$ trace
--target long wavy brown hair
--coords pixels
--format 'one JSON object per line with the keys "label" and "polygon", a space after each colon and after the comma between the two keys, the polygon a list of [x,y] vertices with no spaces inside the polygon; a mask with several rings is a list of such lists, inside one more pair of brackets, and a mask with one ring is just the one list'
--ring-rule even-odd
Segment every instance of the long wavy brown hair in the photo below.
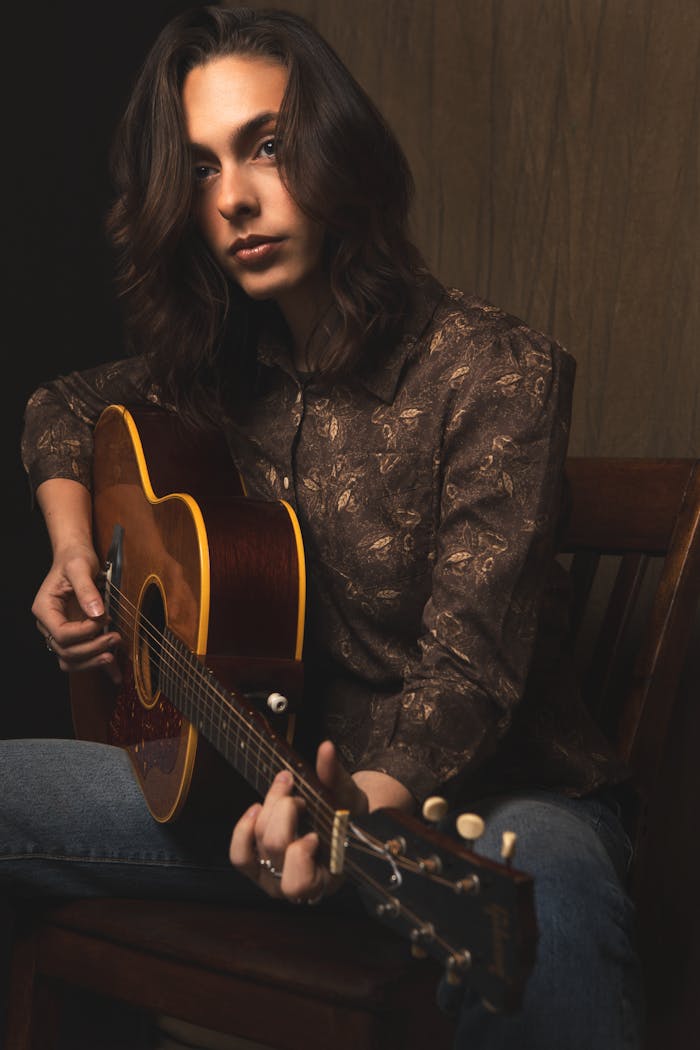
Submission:
{"label": "long wavy brown hair", "polygon": [[277,157],[285,187],[301,209],[326,228],[324,257],[339,318],[318,366],[321,373],[330,378],[347,375],[362,356],[387,350],[400,335],[415,284],[425,265],[406,230],[414,183],[404,153],[380,112],[333,50],[308,21],[287,11],[205,6],[178,15],[165,26],[149,52],[115,136],[110,160],[116,196],[107,219],[107,230],[116,254],[117,289],[122,301],[132,351],[147,353],[154,377],[185,418],[199,426],[212,421],[241,386],[253,363],[255,336],[262,315],[274,307],[252,301],[226,279],[198,234],[192,216],[194,182],[181,99],[183,81],[190,70],[215,58],[235,54],[267,57],[284,65],[289,75],[276,130]]}

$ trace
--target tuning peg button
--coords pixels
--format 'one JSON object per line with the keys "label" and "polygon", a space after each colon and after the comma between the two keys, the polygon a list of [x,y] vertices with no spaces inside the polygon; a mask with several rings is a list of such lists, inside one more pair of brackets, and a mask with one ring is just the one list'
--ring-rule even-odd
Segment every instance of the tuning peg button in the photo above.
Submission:
{"label": "tuning peg button", "polygon": [[481,836],[485,829],[485,824],[482,818],[473,813],[463,813],[456,819],[456,828],[461,837],[469,843],[473,842]]}
{"label": "tuning peg button", "polygon": [[511,831],[504,831],[502,835],[501,854],[502,858],[508,862],[511,862],[514,856],[517,838],[516,834]]}
{"label": "tuning peg button", "polygon": [[448,810],[448,803],[444,798],[437,796],[431,796],[425,800],[422,809],[422,814],[425,819],[432,823],[436,823],[443,819]]}

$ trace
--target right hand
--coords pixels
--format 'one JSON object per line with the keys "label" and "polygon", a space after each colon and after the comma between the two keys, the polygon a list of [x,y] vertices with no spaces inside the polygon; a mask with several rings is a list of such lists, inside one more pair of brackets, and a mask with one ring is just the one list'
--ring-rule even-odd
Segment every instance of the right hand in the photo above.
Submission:
{"label": "right hand", "polygon": [[36,619],[36,626],[50,649],[57,655],[60,669],[69,673],[101,668],[117,685],[122,679],[115,653],[121,639],[117,632],[105,629],[107,625],[104,602],[95,582],[100,566],[97,554],[91,544],[80,542],[55,551],[53,563],[33,600],[32,613]]}

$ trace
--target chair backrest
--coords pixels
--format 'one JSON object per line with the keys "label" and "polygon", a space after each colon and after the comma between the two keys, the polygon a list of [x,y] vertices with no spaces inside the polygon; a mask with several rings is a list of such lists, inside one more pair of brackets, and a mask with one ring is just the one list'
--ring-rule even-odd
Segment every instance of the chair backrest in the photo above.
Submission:
{"label": "chair backrest", "polygon": [[[595,609],[596,628],[583,669],[584,692],[592,712],[633,772],[642,805],[653,795],[688,644],[696,628],[700,589],[700,459],[668,459],[569,458],[567,465],[569,508],[561,551],[570,556],[569,569],[573,586],[572,629],[576,635],[583,635],[587,608],[595,602],[595,587],[602,574],[609,586],[604,610]],[[639,605],[645,608],[640,620]]]}

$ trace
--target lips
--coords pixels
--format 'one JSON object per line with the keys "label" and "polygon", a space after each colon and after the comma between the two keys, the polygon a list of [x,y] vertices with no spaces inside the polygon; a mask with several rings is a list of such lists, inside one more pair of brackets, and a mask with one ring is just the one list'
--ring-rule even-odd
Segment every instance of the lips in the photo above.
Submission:
{"label": "lips", "polygon": [[280,237],[269,237],[257,235],[237,239],[228,252],[240,263],[247,266],[254,266],[268,261],[277,251],[284,238]]}

